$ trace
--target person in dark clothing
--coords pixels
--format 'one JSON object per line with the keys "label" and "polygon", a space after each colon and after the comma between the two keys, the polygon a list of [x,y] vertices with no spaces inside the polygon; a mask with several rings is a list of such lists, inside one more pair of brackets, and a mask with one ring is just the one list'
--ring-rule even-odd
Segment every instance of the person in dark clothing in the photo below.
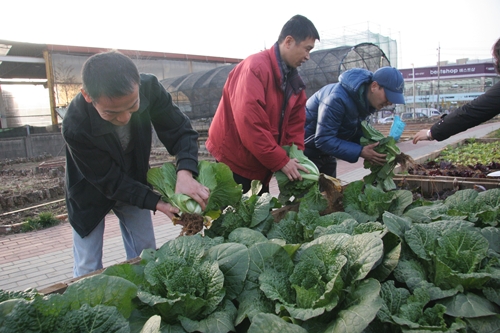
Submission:
{"label": "person in dark clothing", "polygon": [[[450,137],[491,119],[500,113],[500,82],[497,82],[483,94],[472,101],[464,105],[447,115],[442,116],[440,120],[429,129],[420,130],[413,138],[414,145],[419,141],[426,140],[433,140],[442,141]],[[492,49],[492,53],[495,60],[495,68],[497,73],[500,74],[500,39],[498,39]]]}
{"label": "person in dark clothing", "polygon": [[188,195],[205,208],[210,191],[192,177],[198,173],[198,134],[192,127],[190,121],[173,102],[170,95],[153,75],[139,73],[133,61],[125,55],[115,50],[92,55],[85,63],[82,70],[83,86],[80,93],[73,99],[62,122],[62,132],[66,145],[66,202],[69,221],[73,229],[74,276],[78,277],[102,268],[102,253],[105,216],[112,210],[119,219],[127,259],[135,258],[145,249],[156,248],[151,211],[159,211],[171,218],[180,211],[162,200],[147,182],[152,139],[152,126],[169,153],[176,156],[177,177],[176,192]]}
{"label": "person in dark clothing", "polygon": [[315,93],[307,100],[306,107],[305,140],[305,147],[304,154],[315,163],[321,173],[331,176],[336,178],[337,157],[353,164],[361,157],[375,164],[382,165],[386,163],[385,154],[377,153],[374,149],[378,143],[368,145],[363,147],[360,143],[362,132],[361,122],[367,119],[370,115],[386,106],[394,104],[404,104],[404,80],[402,74],[395,68],[387,66],[380,68],[374,72],[361,68],[354,68],[346,71],[340,75],[338,83],[328,84]]}

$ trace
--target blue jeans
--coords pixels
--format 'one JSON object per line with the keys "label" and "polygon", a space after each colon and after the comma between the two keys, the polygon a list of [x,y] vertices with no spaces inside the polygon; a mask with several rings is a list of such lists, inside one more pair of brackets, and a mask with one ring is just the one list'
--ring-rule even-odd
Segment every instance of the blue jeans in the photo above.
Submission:
{"label": "blue jeans", "polygon": [[[127,260],[132,259],[140,255],[144,249],[156,249],[154,230],[150,210],[141,209],[135,206],[120,203],[116,203],[112,210],[118,218],[127,258]],[[103,240],[105,221],[104,218],[90,234],[83,238],[73,229],[73,249],[74,259],[73,276],[78,277],[95,271],[103,268],[102,260],[103,250]]]}

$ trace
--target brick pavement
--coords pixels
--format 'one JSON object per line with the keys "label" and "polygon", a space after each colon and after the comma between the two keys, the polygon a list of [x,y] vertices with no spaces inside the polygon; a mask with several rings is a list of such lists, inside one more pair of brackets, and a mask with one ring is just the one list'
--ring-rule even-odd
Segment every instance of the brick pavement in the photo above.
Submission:
{"label": "brick pavement", "polygon": [[[41,289],[72,279],[72,266],[73,260],[71,226],[66,222],[57,226],[33,232],[5,235],[0,235],[0,289],[9,290],[24,290],[28,288]],[[447,145],[471,137],[482,137],[488,133],[500,128],[500,122],[481,125],[441,142],[421,142],[414,146],[410,141],[398,143],[400,149],[415,159],[441,149]],[[103,263],[105,267],[125,261],[126,257],[117,219],[114,215],[108,215],[104,237],[104,244]],[[178,236],[181,230],[181,226],[174,226],[168,218],[162,214],[157,214],[152,217],[158,246]],[[361,158],[357,163],[348,163],[344,161],[339,161],[337,171],[339,179],[345,183],[360,179],[370,171],[363,168],[363,162]],[[274,178],[270,187],[271,194],[277,196],[278,188]]]}

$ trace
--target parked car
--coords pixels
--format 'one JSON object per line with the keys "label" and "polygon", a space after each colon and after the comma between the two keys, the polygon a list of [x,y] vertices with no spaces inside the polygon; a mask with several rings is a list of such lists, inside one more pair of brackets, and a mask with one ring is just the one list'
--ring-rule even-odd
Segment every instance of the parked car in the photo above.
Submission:
{"label": "parked car", "polygon": [[390,117],[387,117],[379,119],[378,123],[381,124],[388,124],[393,122],[394,121],[394,117],[392,116],[388,116]]}
{"label": "parked car", "polygon": [[[429,117],[441,116],[442,113],[438,110],[434,108],[416,108],[414,111],[419,113],[422,113],[428,116]],[[412,109],[410,112],[414,112],[413,111]]]}
{"label": "parked car", "polygon": [[431,110],[429,116],[430,117],[440,117],[443,113],[436,110]]}
{"label": "parked car", "polygon": [[410,112],[406,112],[408,113],[402,113],[401,115],[401,119],[403,120],[414,119],[418,119],[429,118],[426,114],[419,112],[414,112],[416,113]]}

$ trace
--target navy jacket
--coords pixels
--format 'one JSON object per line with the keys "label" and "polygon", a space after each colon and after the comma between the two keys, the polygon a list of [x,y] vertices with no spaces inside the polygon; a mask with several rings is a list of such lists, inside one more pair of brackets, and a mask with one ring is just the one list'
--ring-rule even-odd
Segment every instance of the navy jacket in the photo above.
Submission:
{"label": "navy jacket", "polygon": [[155,210],[160,197],[147,183],[147,176],[152,140],[152,124],[161,142],[171,155],[176,155],[177,169],[191,170],[196,176],[198,160],[197,132],[193,129],[189,120],[172,101],[171,96],[153,75],[141,74],[140,97],[140,106],[138,111],[133,114],[130,120],[132,137],[134,148],[132,152],[135,172],[132,176],[127,175],[123,167],[125,161],[122,147],[112,124],[102,119],[91,103],[87,103],[81,94],[77,95],[71,103],[62,123],[62,132],[66,145],[66,200],[69,222],[78,234],[84,237],[92,231],[118,201],[133,205],[143,209]]}
{"label": "navy jacket", "polygon": [[353,163],[357,161],[363,148],[359,143],[362,134],[361,121],[365,119],[372,113],[376,111],[367,101],[365,91],[372,80],[373,73],[365,69],[355,68],[341,74],[338,83],[326,85],[309,98],[306,104],[305,143],[305,156],[316,158],[322,155],[331,155],[343,160]]}

